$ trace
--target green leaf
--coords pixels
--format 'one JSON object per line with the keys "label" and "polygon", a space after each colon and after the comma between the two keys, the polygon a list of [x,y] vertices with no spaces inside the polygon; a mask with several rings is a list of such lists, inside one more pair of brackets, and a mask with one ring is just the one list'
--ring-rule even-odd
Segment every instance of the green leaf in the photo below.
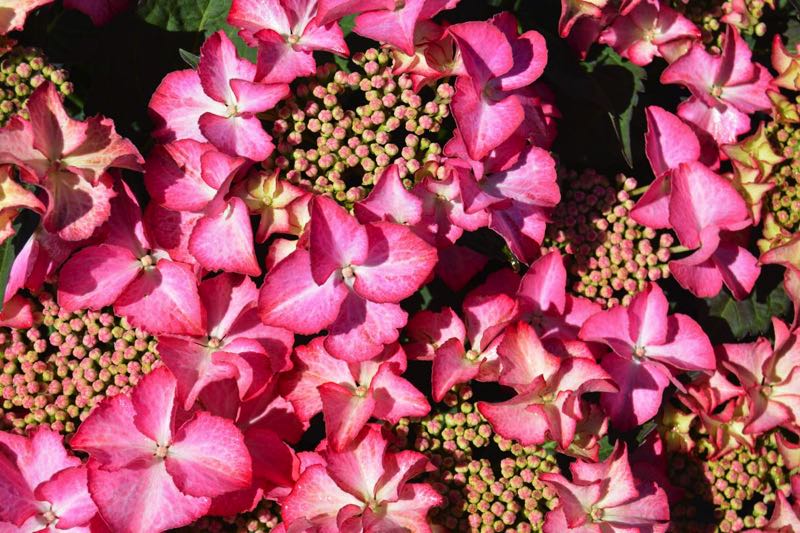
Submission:
{"label": "green leaf", "polygon": [[177,31],[194,32],[220,29],[225,22],[232,0],[143,0],[137,9],[138,14],[144,21],[169,31]]}
{"label": "green leaf", "polygon": [[200,57],[197,55],[180,48],[179,53],[180,57],[193,69],[196,69],[198,65]]}
{"label": "green leaf", "polygon": [[604,461],[610,456],[614,449],[614,445],[610,441],[608,435],[606,435],[600,440],[599,445],[599,461]]}
{"label": "green leaf", "polygon": [[339,24],[345,37],[351,33],[354,27],[355,23],[355,15],[353,14],[342,18],[339,22]]}
{"label": "green leaf", "polygon": [[10,272],[15,256],[15,248],[13,243],[14,239],[9,237],[0,247],[0,311],[2,310],[3,304],[3,297],[8,280]]}
{"label": "green leaf", "polygon": [[728,326],[732,334],[739,340],[749,336],[760,336],[765,335],[771,330],[771,317],[780,317],[786,315],[790,309],[791,303],[784,290],[782,283],[778,285],[762,299],[757,287],[748,298],[740,301],[735,300],[729,293],[723,291],[715,297],[706,299],[709,309],[709,315],[723,320]]}
{"label": "green leaf", "polygon": [[643,93],[645,89],[644,82],[647,78],[646,70],[623,58],[609,47],[605,47],[598,57],[592,61],[584,63],[584,67],[591,73],[601,89],[608,103],[607,112],[621,148],[622,155],[629,166],[633,168],[633,150],[631,144],[631,123],[635,109],[639,101],[639,94]]}

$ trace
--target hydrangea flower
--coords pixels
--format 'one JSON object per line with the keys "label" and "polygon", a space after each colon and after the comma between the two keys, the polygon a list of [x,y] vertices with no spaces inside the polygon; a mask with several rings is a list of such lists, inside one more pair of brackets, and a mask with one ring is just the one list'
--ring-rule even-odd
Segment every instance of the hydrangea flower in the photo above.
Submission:
{"label": "hydrangea flower", "polygon": [[101,403],[83,423],[71,441],[71,446],[89,453],[89,489],[103,519],[115,531],[136,532],[159,531],[188,524],[208,512],[212,497],[248,487],[252,476],[251,459],[240,431],[228,420],[200,411],[190,416],[178,409],[176,402],[177,382],[167,368],[161,367],[144,377],[130,395],[119,395]]}
{"label": "hydrangea flower", "polygon": [[208,38],[202,47],[197,70],[185,70],[173,72],[167,75],[156,90],[151,99],[149,108],[159,128],[152,135],[161,142],[184,139],[210,142],[227,154],[262,161],[271,153],[274,147],[269,136],[264,130],[256,114],[274,107],[277,102],[290,94],[287,83],[264,83],[256,81],[256,67],[245,59],[239,58],[234,45],[221,30]]}
{"label": "hydrangea flower", "polygon": [[4,533],[18,532],[31,533],[40,531],[57,532],[88,533],[93,530],[89,524],[98,512],[87,488],[87,468],[81,464],[81,460],[68,454],[58,433],[47,428],[38,428],[27,437],[0,432],[0,506],[0,530]]}
{"label": "hydrangea flower", "polygon": [[344,451],[323,450],[318,454],[307,454],[303,457],[304,469],[291,494],[283,500],[282,515],[288,530],[300,530],[321,533],[333,533],[344,530],[365,531],[393,531],[407,530],[430,533],[427,515],[431,507],[441,502],[442,498],[429,484],[408,482],[429,467],[428,460],[420,453],[411,451],[391,452],[379,426],[370,425],[365,428],[356,442]]}
{"label": "hydrangea flower", "polygon": [[673,372],[683,370],[712,371],[717,367],[714,353],[708,338],[699,325],[689,316],[681,314],[668,315],[668,302],[662,290],[656,284],[652,284],[634,297],[628,308],[617,307],[598,313],[587,320],[581,329],[580,336],[581,340],[605,343],[612,350],[602,358],[601,364],[619,387],[619,392],[606,392],[601,395],[601,403],[611,418],[613,424],[622,429],[628,429],[644,423],[655,415],[660,407],[663,391],[673,378]]}
{"label": "hydrangea flower", "polygon": [[42,187],[47,192],[48,200],[43,222],[45,228],[67,240],[77,241],[89,238],[109,217],[110,201],[113,196],[111,176],[106,172],[111,168],[141,169],[142,157],[132,143],[118,135],[111,120],[100,117],[93,117],[84,122],[74,120],[67,115],[55,86],[51,83],[44,83],[31,96],[28,102],[29,121],[15,116],[0,132],[0,163],[10,163],[19,167],[23,181]]}
{"label": "hydrangea flower", "polygon": [[385,222],[361,224],[331,199],[319,196],[314,199],[311,210],[311,226],[307,249],[298,249],[274,267],[267,275],[262,286],[259,299],[260,317],[265,324],[285,328],[300,334],[311,334],[327,328],[325,348],[334,356],[351,362],[372,358],[383,350],[383,345],[396,341],[399,328],[405,325],[407,316],[397,303],[416,292],[429,276],[436,261],[436,250],[403,226]]}

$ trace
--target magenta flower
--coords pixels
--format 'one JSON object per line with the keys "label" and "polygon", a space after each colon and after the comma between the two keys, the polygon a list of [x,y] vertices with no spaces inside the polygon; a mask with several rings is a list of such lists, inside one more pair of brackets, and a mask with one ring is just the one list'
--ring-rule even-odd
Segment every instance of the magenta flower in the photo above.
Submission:
{"label": "magenta flower", "polygon": [[275,104],[289,94],[289,87],[284,83],[256,83],[256,67],[247,60],[239,58],[234,45],[221,30],[210,36],[202,46],[197,70],[183,70],[170,73],[162,81],[151,98],[149,108],[158,126],[153,135],[160,143],[183,139],[191,139],[202,142],[208,141],[227,154],[259,161],[267,158],[274,148],[270,137],[264,130],[256,114],[273,108]]}
{"label": "magenta flower", "polygon": [[53,532],[68,531],[74,533],[90,533],[89,523],[98,512],[87,488],[87,470],[77,457],[69,456],[58,433],[45,427],[38,427],[28,438],[7,433],[0,433],[0,532],[32,533],[42,531]]}
{"label": "magenta flower", "polygon": [[456,92],[451,105],[455,120],[471,158],[477,160],[482,159],[507,139],[522,125],[525,115],[522,98],[516,92],[533,83],[542,73],[547,62],[547,51],[544,39],[538,32],[530,31],[518,36],[516,21],[511,13],[503,13],[486,22],[468,22],[454,25],[449,28],[459,47],[467,76],[459,76],[456,85]]}
{"label": "magenta flower", "polygon": [[545,227],[550,211],[560,200],[560,191],[556,182],[555,161],[545,149],[530,146],[512,154],[496,153],[494,158],[486,162],[483,170],[487,174],[478,178],[464,169],[459,171],[460,185],[466,213],[472,214],[487,210],[490,216],[489,227],[502,236],[513,253],[523,262],[528,263],[539,254],[539,246],[544,238]]}
{"label": "magenta flower", "polygon": [[561,0],[561,11],[558,28],[561,37],[567,37],[571,32],[576,23],[581,19],[585,18],[596,19],[601,19],[604,14],[604,9],[608,3],[608,0]]}
{"label": "magenta flower", "polygon": [[374,40],[392,45],[408,55],[413,55],[415,51],[415,38],[418,26],[431,19],[443,10],[452,9],[458,4],[459,0],[408,0],[401,2],[386,2],[386,9],[368,10],[357,3],[360,14],[356,17],[353,31],[360,35]]}
{"label": "magenta flower", "polygon": [[430,407],[423,394],[400,375],[406,370],[406,355],[398,344],[388,346],[381,355],[369,360],[357,363],[348,363],[329,354],[324,347],[324,338],[318,337],[306,346],[298,346],[294,352],[299,363],[292,372],[283,387],[284,396],[293,404],[301,419],[306,422],[319,412],[323,413],[328,443],[334,451],[342,451],[353,442],[367,423],[372,417],[395,424],[403,417],[421,417],[429,412]]}
{"label": "magenta flower", "polygon": [[269,385],[270,379],[289,365],[289,357],[294,339],[292,334],[285,330],[264,325],[259,321],[257,308],[258,290],[250,278],[226,273],[204,280],[199,287],[199,294],[207,320],[207,331],[201,336],[178,336],[163,334],[158,337],[158,348],[161,359],[176,377],[178,389],[178,396],[184,409],[190,410],[202,390],[210,383],[226,379],[234,379],[237,384],[239,398],[244,400],[258,393]]}
{"label": "magenta flower", "polygon": [[641,66],[649,65],[655,56],[662,57],[671,62],[682,56],[691,46],[692,42],[700,38],[701,32],[692,22],[666,4],[641,2],[626,15],[617,17],[611,25],[600,34],[599,42],[609,45],[622,56]]}
{"label": "magenta flower", "polygon": [[106,24],[112,20],[116,15],[126,10],[133,4],[132,0],[64,0],[64,7],[77,10],[87,15],[95,26],[101,26]]}
{"label": "magenta flower", "polygon": [[285,0],[233,0],[227,22],[242,29],[240,33],[247,43],[258,48],[258,58],[257,79],[270,83],[289,83],[298,77],[309,76],[317,71],[312,51],[319,50],[347,56],[348,49],[337,20],[331,19],[322,23],[317,15],[319,1],[315,0],[298,0],[290,2]]}
{"label": "magenta flower", "polygon": [[552,251],[535,261],[521,280],[517,294],[518,318],[533,325],[540,338],[546,343],[561,343],[573,341],[578,338],[578,332],[588,318],[601,310],[600,305],[585,298],[574,296],[566,292],[567,274],[560,252]]}
{"label": "magenta flower", "polygon": [[361,361],[375,356],[383,350],[383,346],[397,340],[399,328],[405,325],[407,316],[397,303],[413,294],[428,278],[436,262],[436,250],[403,226],[385,222],[361,224],[331,199],[320,195],[313,200],[308,250],[298,249],[278,264],[266,276],[259,297],[260,317],[265,324],[285,328],[300,334],[311,334],[328,329],[324,348],[336,357],[349,361]]}
{"label": "magenta flower", "polygon": [[785,426],[797,432],[800,428],[800,353],[797,331],[789,331],[783,322],[774,317],[773,324],[775,335],[774,349],[767,339],[759,338],[755,343],[739,344],[724,344],[719,348],[722,359],[721,365],[735,375],[746,395],[749,415],[747,424],[744,429],[745,433],[759,435],[778,426]]}
{"label": "magenta flower", "polygon": [[609,376],[593,359],[580,357],[560,358],[546,351],[532,326],[523,322],[518,322],[508,328],[497,350],[502,368],[499,380],[500,384],[513,388],[518,394],[510,400],[494,404],[479,401],[478,409],[492,425],[496,432],[505,438],[518,441],[524,445],[539,445],[549,440],[555,440],[562,450],[566,450],[575,436],[577,423],[585,417],[585,410],[581,403],[581,395],[591,392],[613,393],[617,390]]}
{"label": "magenta flower", "polygon": [[58,286],[58,304],[70,311],[89,308],[98,310],[113,304],[116,314],[126,316],[131,324],[152,333],[170,333],[178,335],[203,335],[206,331],[206,318],[198,293],[196,275],[188,265],[172,261],[164,251],[152,248],[141,219],[141,212],[138,204],[125,183],[120,181],[120,193],[113,199],[108,234],[102,243],[84,248],[70,258],[61,269]]}
{"label": "magenta flower", "polygon": [[45,228],[65,239],[75,241],[89,238],[109,217],[110,200],[113,196],[111,176],[105,172],[112,167],[140,170],[143,159],[133,144],[117,134],[110,119],[93,117],[84,122],[73,120],[67,115],[55,86],[46,82],[33,92],[27,104],[31,120],[24,120],[16,115],[0,132],[0,163],[9,163],[19,166],[22,180],[43,188],[49,196],[43,222]]}
{"label": "magenta flower", "polygon": [[495,381],[499,375],[499,365],[497,349],[502,340],[505,327],[516,315],[516,302],[514,296],[514,290],[518,283],[518,278],[509,268],[492,274],[484,284],[471,291],[465,298],[462,307],[466,322],[465,326],[455,326],[455,333],[459,333],[463,329],[465,334],[446,339],[437,339],[437,344],[432,361],[432,397],[438,402],[442,401],[446,393],[457,384],[466,383],[473,379],[481,381]]}
{"label": "magenta flower", "polygon": [[715,173],[699,162],[681,164],[671,175],[671,190],[669,202],[669,221],[682,245],[695,251],[691,256],[669,262],[670,273],[681,285],[699,297],[710,297],[718,294],[724,282],[736,298],[744,298],[752,289],[761,271],[757,259],[729,233],[751,226],[750,212],[744,200],[729,181]]}
{"label": "magenta flower", "polygon": [[701,42],[695,43],[689,52],[669,66],[661,75],[661,82],[667,84],[682,84],[692,92],[692,96],[678,107],[678,115],[705,130],[720,144],[735,143],[737,136],[750,130],[750,113],[771,109],[771,102],[766,92],[773,80],[766,68],[751,61],[752,52],[737,30],[730,24],[727,29],[723,53],[718,56],[708,53]]}
{"label": "magenta flower", "polygon": [[89,453],[89,489],[102,517],[115,532],[142,532],[159,531],[188,524],[206,513],[213,497],[249,486],[251,481],[251,460],[241,433],[230,421],[199,410],[190,417],[176,409],[177,382],[168,369],[161,367],[144,377],[133,390],[131,396],[119,395],[101,402],[81,425],[71,441],[71,446]]}
{"label": "magenta flower", "polygon": [[634,531],[646,531],[654,533],[665,533],[669,525],[670,511],[666,493],[655,482],[637,480],[633,475],[626,448],[622,444],[604,462],[592,463],[580,459],[570,465],[571,481],[561,474],[551,473],[542,474],[540,478],[554,488],[558,495],[559,507],[549,513],[542,529],[546,533],[561,533],[567,531],[578,531],[588,533],[624,533]]}
{"label": "magenta flower", "polygon": [[[199,265],[208,270],[220,270],[249,275],[259,275],[261,271],[255,255],[252,229],[247,206],[244,200],[231,194],[231,185],[234,179],[246,166],[246,160],[221,154],[211,145],[187,139],[155,147],[148,158],[145,167],[145,184],[153,200],[166,209],[179,212],[183,222],[177,230],[166,224],[157,224],[152,227],[155,239],[158,243],[174,241],[176,232],[181,235],[180,239],[186,243],[184,252],[194,259]],[[161,212],[157,219],[169,218],[167,213]],[[183,254],[176,254],[176,258],[184,260]]]}
{"label": "magenta flower", "polygon": [[318,454],[307,454],[305,467],[292,492],[282,503],[282,515],[288,531],[303,531],[317,533],[337,533],[341,531],[412,531],[422,533],[432,533],[426,516],[432,507],[441,503],[442,497],[429,484],[407,482],[427,470],[429,464],[424,455],[413,451],[389,452],[379,426],[369,425],[352,446],[341,452],[325,450]]}
{"label": "magenta flower", "polygon": [[699,325],[687,315],[679,314],[668,315],[668,301],[657,284],[650,284],[633,298],[628,308],[617,307],[598,313],[587,320],[580,331],[580,339],[587,341],[605,343],[611,350],[601,361],[601,365],[611,376],[619,387],[619,393],[602,393],[601,402],[615,425],[624,430],[640,425],[654,416],[660,407],[663,391],[673,378],[673,371],[712,371],[717,367],[713,350],[708,338]]}

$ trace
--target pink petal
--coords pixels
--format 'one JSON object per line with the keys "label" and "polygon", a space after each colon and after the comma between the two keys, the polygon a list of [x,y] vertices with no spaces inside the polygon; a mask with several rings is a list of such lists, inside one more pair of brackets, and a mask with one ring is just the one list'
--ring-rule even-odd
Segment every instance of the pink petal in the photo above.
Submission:
{"label": "pink petal", "polygon": [[547,352],[542,345],[533,327],[525,322],[518,322],[508,327],[498,350],[503,369],[500,379],[501,384],[514,388],[519,391],[524,391],[539,377],[549,380],[558,370],[561,363],[557,357]]}
{"label": "pink petal", "polygon": [[362,502],[357,498],[341,489],[327,473],[325,467],[320,465],[313,465],[304,471],[298,480],[289,496],[283,501],[281,511],[282,518],[289,528],[296,523],[305,526],[316,526],[312,529],[323,533],[335,533],[339,531],[336,520],[339,510],[351,506],[361,506]]}
{"label": "pink petal", "polygon": [[334,451],[342,451],[355,439],[372,415],[375,407],[375,400],[371,393],[360,397],[354,391],[335,383],[325,383],[319,386],[319,393],[321,398],[327,438],[331,447]]}
{"label": "pink petal", "polygon": [[59,530],[64,530],[88,524],[97,512],[97,508],[88,491],[87,469],[83,465],[62,470],[49,480],[39,485],[36,489],[36,498],[41,501],[46,501],[52,503],[52,510],[58,517],[57,525]]}
{"label": "pink petal", "polygon": [[367,231],[343,208],[327,197],[317,196],[313,202],[311,210],[310,252],[311,270],[315,281],[319,284],[325,283],[333,272],[348,266],[362,264],[367,257],[368,249]]}
{"label": "pink petal", "polygon": [[750,130],[750,117],[733,106],[710,106],[697,97],[692,97],[680,104],[678,108],[678,115],[682,118],[710,134],[719,145],[735,143],[738,136]]}
{"label": "pink petal", "polygon": [[152,333],[166,333],[192,335],[201,335],[206,331],[204,314],[197,290],[197,281],[195,275],[189,267],[183,264],[163,259],[158,261],[156,267],[144,271],[140,277],[130,284],[114,304],[115,313],[128,317],[132,325],[142,328]]}
{"label": "pink petal", "polygon": [[49,169],[49,161],[44,154],[34,147],[34,131],[30,121],[25,120],[20,117],[13,117],[6,126],[0,129],[0,163],[11,163],[19,166],[22,172],[23,179],[32,183],[38,183],[46,174]]}
{"label": "pink petal", "polygon": [[451,339],[435,350],[432,368],[432,395],[435,401],[440,402],[448,391],[454,386],[461,383],[466,383],[476,377],[480,369],[481,360],[471,361],[467,359],[462,341],[455,339]]}
{"label": "pink petal", "polygon": [[225,114],[225,105],[210,98],[204,93],[198,73],[193,70],[182,70],[167,74],[155,91],[149,103],[149,110],[157,126],[153,133],[154,138],[159,142],[164,143],[180,139],[191,139],[202,142],[206,141],[206,137],[200,132],[199,122],[200,116],[207,112]]}
{"label": "pink petal", "polygon": [[700,144],[692,129],[677,116],[657,106],[650,106],[646,108],[648,128],[645,140],[647,156],[654,173],[658,177],[677,167],[681,163],[696,161],[700,159]]}
{"label": "pink petal", "polygon": [[387,501],[385,514],[373,514],[369,507],[365,512],[365,516],[373,516],[375,520],[365,519],[369,531],[416,531],[422,533],[432,531],[428,519],[428,512],[435,506],[440,505],[443,501],[443,497],[430,485],[426,483],[412,483],[404,486],[398,501]]}
{"label": "pink petal", "polygon": [[750,225],[749,213],[744,200],[729,181],[710,170],[700,163],[681,164],[672,174],[672,191],[670,201],[670,221],[683,245],[692,248],[701,246],[701,235],[704,229],[711,227],[732,230],[737,230]]}
{"label": "pink petal", "polygon": [[113,304],[122,293],[137,277],[143,266],[129,250],[116,246],[100,245],[85,248],[73,256],[61,269],[58,287],[58,303],[67,310],[74,310],[90,308],[97,309]]}
{"label": "pink petal", "polygon": [[203,135],[207,139],[224,153],[244,157],[256,161],[264,160],[271,154],[274,148],[270,135],[267,134],[258,118],[254,116],[222,116],[213,112],[206,112],[199,116],[199,128]]}
{"label": "pink petal", "polygon": [[420,311],[411,318],[406,329],[406,334],[411,342],[405,344],[404,348],[410,359],[431,360],[434,356],[435,350],[450,339],[458,339],[462,345],[466,337],[466,331],[463,323],[456,313],[449,307],[445,307],[439,312],[434,312],[427,310]]}
{"label": "pink petal", "polygon": [[166,445],[172,442],[173,431],[172,426],[177,408],[175,401],[175,397],[177,389],[177,380],[167,368],[157,368],[141,380],[134,389],[131,398],[135,413],[134,422],[138,430],[152,440],[161,445]]}
{"label": "pink petal", "polygon": [[523,277],[519,288],[518,297],[531,312],[540,313],[555,312],[559,314],[564,312],[566,297],[566,272],[561,255],[557,250],[545,255],[533,263],[527,273]]}
{"label": "pink petal", "polygon": [[364,37],[394,45],[408,55],[414,55],[414,31],[425,0],[410,0],[401,7],[389,10],[371,11],[358,15],[355,20],[354,32]]}
{"label": "pink petal", "polygon": [[252,473],[250,456],[241,433],[231,421],[199,411],[194,418],[181,427],[168,451],[165,461],[165,467],[182,493],[192,496],[214,496],[248,487],[251,481]]}
{"label": "pink petal", "polygon": [[354,290],[361,296],[374,302],[383,303],[396,303],[414,294],[429,277],[437,259],[436,249],[428,244],[407,228],[393,223],[379,222],[366,225],[366,229],[369,245],[367,257],[352,270],[355,274]]}
{"label": "pink petal", "polygon": [[297,250],[281,262],[267,274],[261,289],[259,299],[259,311],[261,319],[267,325],[282,327],[301,334],[312,334],[318,332],[331,324],[339,314],[340,308],[349,291],[336,277],[331,277],[323,284],[318,286],[312,277],[309,251]]}
{"label": "pink petal", "polygon": [[233,25],[254,32],[264,28],[270,29],[283,34],[292,34],[291,24],[286,11],[288,9],[278,0],[233,0],[228,17],[228,22]]}
{"label": "pink petal", "polygon": [[382,351],[384,346],[396,341],[399,335],[398,330],[406,324],[407,314],[395,303],[376,303],[362,298],[351,291],[341,305],[340,311],[336,319],[329,327],[329,334],[325,341],[325,347],[333,356],[352,362],[361,361],[372,358]]}
{"label": "pink petal", "polygon": [[163,460],[152,460],[149,465],[134,470],[125,468],[117,470],[108,471],[95,467],[89,468],[89,488],[102,517],[112,530],[127,533],[148,533],[154,531],[161,531],[187,525],[206,513],[211,503],[210,498],[196,498],[184,494],[178,489],[167,471]]}
{"label": "pink petal", "polygon": [[331,450],[325,452],[328,474],[344,490],[365,500],[370,499],[376,495],[378,484],[385,475],[385,467],[388,443],[377,425],[368,425],[354,445],[345,450],[338,452]]}
{"label": "pink petal", "polygon": [[703,298],[716,296],[722,288],[723,279],[712,258],[708,256],[708,252],[702,249],[689,256],[678,260],[669,261],[670,275],[683,287],[698,297]]}
{"label": "pink petal", "polygon": [[430,406],[421,392],[408,381],[397,374],[399,370],[393,363],[383,363],[372,381],[371,386],[375,400],[374,416],[382,420],[386,420],[395,425],[402,417],[423,417],[430,411]]}
{"label": "pink petal", "polygon": [[355,388],[357,385],[346,362],[334,357],[324,349],[324,337],[317,337],[305,346],[298,346],[295,351],[299,364],[286,378],[282,386],[281,392],[296,408],[298,414],[302,420],[307,421],[323,409],[318,387],[325,383],[334,383]]}
{"label": "pink petal", "polygon": [[636,345],[649,348],[654,345],[661,345],[667,341],[668,322],[667,318],[669,304],[663,292],[657,284],[651,283],[635,296],[628,307],[628,317],[630,326],[630,338],[634,340]]}
{"label": "pink petal", "polygon": [[134,422],[136,414],[131,399],[125,395],[119,395],[102,402],[92,410],[91,415],[81,424],[70,442],[71,447],[88,452],[94,461],[102,467],[113,470],[123,469],[129,466],[138,467],[151,460],[157,444],[139,431]]}
{"label": "pink petal", "polygon": [[542,406],[534,403],[530,395],[519,395],[507,401],[493,404],[479,401],[477,405],[479,411],[489,422],[497,433],[505,438],[516,440],[526,445],[540,444],[547,441],[550,430],[550,423]]}
{"label": "pink petal", "polygon": [[267,83],[291,83],[295,78],[313,75],[316,70],[316,64],[312,52],[297,48],[287,43],[282,35],[270,30],[260,30],[255,35],[258,45],[257,80]]}
{"label": "pink petal", "polygon": [[656,229],[658,229],[670,227],[669,216],[670,188],[670,182],[667,175],[665,174],[655,178],[645,193],[639,199],[630,214],[633,219],[640,224]]}
{"label": "pink petal", "polygon": [[181,211],[200,211],[215,197],[217,189],[202,179],[202,156],[214,150],[213,145],[186,139],[155,146],[148,157],[145,167],[145,185],[153,200],[166,208]]}
{"label": "pink petal", "polygon": [[155,202],[151,202],[148,206],[145,213],[145,223],[149,235],[153,240],[154,246],[164,250],[173,260],[194,266],[199,267],[198,262],[189,251],[189,240],[196,223],[203,217],[203,213],[195,213],[184,211],[175,211],[162,208]]}
{"label": "pink petal", "polygon": [[236,322],[245,311],[253,308],[258,297],[258,290],[252,280],[248,277],[234,274],[225,273],[214,277],[203,280],[199,287],[199,293],[204,307],[207,313],[207,322],[210,336],[222,339],[226,337]]}
{"label": "pink petal", "polygon": [[289,86],[285,84],[269,84],[252,82],[244,80],[235,79],[230,82],[237,104],[237,110],[241,113],[259,113],[273,109],[278,102],[289,95]]}
{"label": "pink petal", "polygon": [[751,292],[760,274],[761,270],[758,259],[751,254],[747,249],[730,241],[721,241],[716,252],[712,257],[714,264],[719,272],[725,285],[729,288],[734,297],[738,299],[743,299]]}
{"label": "pink petal", "polygon": [[[479,86],[485,85],[490,79],[499,77],[511,70],[514,65],[513,51],[508,39],[499,28],[489,23],[476,21],[452,25],[447,30],[454,36],[462,56],[467,73]],[[473,157],[478,160],[483,157]]]}
{"label": "pink petal", "polygon": [[523,204],[516,201],[512,206],[502,210],[496,209],[492,211],[489,227],[503,237],[513,254],[522,262],[528,264],[539,256],[539,247],[544,238],[545,229],[548,217],[545,211],[540,207]]}
{"label": "pink petal", "polygon": [[601,404],[611,418],[612,423],[620,430],[624,431],[642,424],[656,415],[661,404],[663,391],[670,383],[669,377],[661,367],[648,362],[640,363],[625,359],[610,353],[603,358],[601,365],[612,377],[619,388],[619,393],[601,393]]}
{"label": "pink petal", "polygon": [[499,100],[488,100],[482,93],[478,93],[472,82],[464,78],[459,78],[456,83],[456,93],[451,104],[453,115],[459,130],[467,147],[470,157],[477,160],[483,158],[493,149],[509,138],[522,122],[524,114],[523,109],[518,99],[514,96],[508,96]]}
{"label": "pink petal", "polygon": [[402,224],[413,225],[418,223],[422,217],[422,200],[406,189],[401,180],[397,165],[392,165],[381,173],[377,182],[367,198],[355,204],[354,211],[360,223],[374,222],[382,220]]}
{"label": "pink petal", "polygon": [[261,273],[255,254],[253,246],[253,234],[247,207],[242,199],[237,197],[231,197],[226,207],[216,215],[209,215],[200,219],[191,235],[189,242],[189,249],[201,265],[208,270],[218,270],[255,276]]}
{"label": "pink petal", "polygon": [[78,241],[89,238],[109,217],[111,209],[110,200],[114,196],[112,177],[108,174],[103,174],[94,185],[79,175],[63,171],[53,171],[48,174],[43,183],[49,199],[43,222],[45,228],[49,231],[58,234],[63,240]]}
{"label": "pink petal", "polygon": [[379,10],[389,10],[395,8],[394,0],[318,0],[317,15],[318,13],[319,23],[324,24],[329,22],[336,21],[347,15],[363,12]]}
{"label": "pink petal", "polygon": [[541,34],[533,30],[528,31],[517,37],[515,28],[515,36],[510,41],[513,57],[513,68],[497,80],[497,85],[501,90],[508,91],[518,89],[529,85],[536,81],[542,74],[547,63],[548,57],[545,39]]}
{"label": "pink petal", "polygon": [[716,367],[716,361],[713,348],[706,334],[697,322],[688,316],[681,314],[674,314],[667,319],[668,329],[664,344],[647,347],[647,357],[661,362],[678,369],[700,371],[713,371]]}
{"label": "pink petal", "polygon": [[51,3],[54,0],[13,0],[9,4],[4,3],[2,8],[0,8],[0,35],[4,35],[10,31],[22,29],[24,25],[27,14],[32,11],[41,6]]}
{"label": "pink petal", "polygon": [[207,38],[200,50],[200,59],[197,70],[204,92],[209,96],[219,102],[230,104],[235,102],[235,96],[232,91],[230,81],[234,79],[252,81],[255,76],[256,66],[246,60],[238,58],[235,47],[224,32],[218,31]]}
{"label": "pink petal", "polygon": [[[80,175],[93,183],[110,168],[124,168],[136,171],[141,171],[144,160],[133,143],[117,134],[113,121],[109,119],[97,116],[89,118],[84,124],[86,128],[84,135],[79,144],[67,143],[61,160],[65,168]],[[55,95],[59,105],[61,105],[61,97]]]}

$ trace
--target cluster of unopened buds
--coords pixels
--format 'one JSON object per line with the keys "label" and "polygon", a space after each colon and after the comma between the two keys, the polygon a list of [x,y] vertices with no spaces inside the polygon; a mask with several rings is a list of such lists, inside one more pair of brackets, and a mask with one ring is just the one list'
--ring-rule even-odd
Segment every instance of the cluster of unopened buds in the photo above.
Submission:
{"label": "cluster of unopened buds", "polygon": [[[41,51],[0,40],[0,531],[145,533],[171,531],[308,533],[581,532],[800,531],[800,127],[800,52],[775,34],[768,65],[758,49],[784,4],[767,0],[562,0],[557,31],[536,31],[538,4],[507,11],[482,2],[488,20],[468,20],[469,6],[457,0],[210,0],[227,16],[202,16],[203,45],[180,54],[192,67],[166,73],[148,101],[152,130],[145,155],[104,116],[85,117],[64,70],[48,63]],[[610,118],[616,138],[596,141],[622,156],[597,162],[561,125],[589,121],[588,104]],[[794,320],[774,316],[770,328],[734,342],[730,315],[758,314],[747,327],[763,326],[762,285],[783,290],[794,305]],[[133,3],[66,0],[36,13],[45,20],[75,6],[100,25]],[[194,7],[177,0],[166,18],[147,1],[130,13],[169,30],[190,28]],[[0,1],[0,35],[22,29],[27,15],[50,0]],[[633,92],[628,102],[606,91],[615,75]],[[120,130],[147,134],[145,120]]]}

